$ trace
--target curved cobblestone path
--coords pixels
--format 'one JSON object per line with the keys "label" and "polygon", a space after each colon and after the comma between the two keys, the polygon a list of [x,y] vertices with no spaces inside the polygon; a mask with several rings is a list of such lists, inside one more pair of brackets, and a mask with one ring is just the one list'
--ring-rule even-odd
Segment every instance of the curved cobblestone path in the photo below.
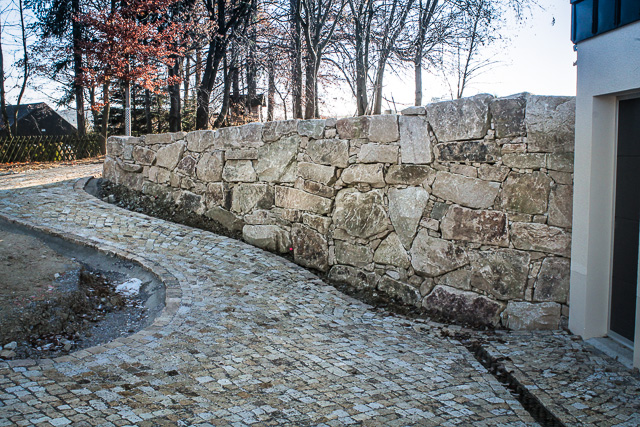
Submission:
{"label": "curved cobblestone path", "polygon": [[126,211],[89,196],[73,178],[99,173],[99,167],[89,166],[72,171],[59,169],[30,175],[0,177],[0,217],[130,258],[154,270],[167,284],[167,306],[152,326],[132,336],[52,360],[0,362],[0,425],[78,426],[165,425],[291,425],[446,426],[450,425],[505,426],[536,425],[515,399],[456,341],[441,337],[437,326],[386,315],[335,290],[307,271],[279,257],[231,239]]}

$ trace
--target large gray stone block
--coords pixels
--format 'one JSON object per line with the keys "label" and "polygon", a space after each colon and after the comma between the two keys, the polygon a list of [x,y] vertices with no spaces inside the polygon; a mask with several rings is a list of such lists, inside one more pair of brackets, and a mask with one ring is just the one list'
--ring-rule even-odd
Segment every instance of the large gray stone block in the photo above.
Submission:
{"label": "large gray stone block", "polygon": [[220,224],[228,230],[236,232],[241,232],[245,224],[243,220],[232,213],[225,209],[220,206],[214,206],[207,210],[204,215],[209,218],[212,219]]}
{"label": "large gray stone block", "polygon": [[367,136],[370,142],[388,143],[397,141],[399,139],[398,120],[398,116],[394,115],[388,115],[375,115],[369,117],[369,127]]}
{"label": "large gray stone block", "polygon": [[298,122],[298,131],[299,135],[304,136],[315,139],[320,139],[324,136],[325,124],[325,119],[312,119],[310,120],[302,120]]}
{"label": "large gray stone block", "polygon": [[242,183],[234,186],[232,193],[232,204],[231,209],[235,212],[242,214],[249,213],[256,209],[271,209],[274,205],[274,190],[268,185],[263,183],[249,184]]}
{"label": "large gray stone block", "polygon": [[[185,135],[183,132],[177,132],[175,133],[151,134],[145,135],[145,143],[149,145],[162,144],[169,144],[173,142],[181,140]],[[127,138],[130,142],[133,137],[122,137]]]}
{"label": "large gray stone block", "polygon": [[501,200],[502,198],[501,207],[510,212],[529,214],[542,214],[547,212],[548,202],[552,180],[543,172],[536,171],[530,174],[510,173],[503,185]]}
{"label": "large gray stone block", "polygon": [[373,259],[375,263],[395,266],[406,269],[411,265],[409,257],[396,233],[390,233],[380,244],[376,250]]}
{"label": "large gray stone block", "polygon": [[203,152],[214,146],[218,137],[218,132],[211,130],[198,130],[186,134],[185,139],[187,143],[187,149],[192,152],[196,152],[198,153]]}
{"label": "large gray stone block", "polygon": [[563,303],[567,302],[569,292],[570,276],[570,260],[566,258],[556,257],[546,257],[543,262],[535,283],[533,299],[536,301],[545,301]]}
{"label": "large gray stone block", "polygon": [[193,176],[195,172],[197,162],[196,158],[189,154],[183,156],[176,167],[176,169],[184,174],[189,176]]}
{"label": "large gray stone block", "polygon": [[575,97],[557,96],[530,96],[527,101],[526,114],[526,124],[528,148],[529,152],[547,152],[554,153],[574,151],[575,127]]}
{"label": "large gray stone block", "polygon": [[464,266],[470,262],[464,248],[456,245],[449,241],[429,236],[427,230],[421,228],[416,236],[410,251],[411,259],[411,263],[415,271],[430,277],[435,277]]}
{"label": "large gray stone block", "polygon": [[366,138],[369,133],[369,116],[360,116],[358,117],[345,118],[337,120],[336,127],[339,137],[345,139],[351,139]]}
{"label": "large gray stone block", "polygon": [[298,176],[304,179],[320,183],[324,185],[330,185],[334,183],[335,179],[335,167],[315,164],[316,163],[299,162],[297,168]]}
{"label": "large gray stone block", "polygon": [[454,203],[473,208],[487,208],[493,205],[500,188],[500,184],[495,182],[486,181],[479,179],[451,173],[444,171],[437,171],[436,178],[432,186],[432,194],[443,199]]}
{"label": "large gray stone block", "polygon": [[546,167],[546,154],[542,153],[507,153],[502,156],[503,163],[506,167],[521,169],[540,169]]}
{"label": "large gray stone block", "polygon": [[560,228],[555,227],[543,224],[519,222],[514,222],[511,226],[510,234],[514,247],[518,249],[552,253],[566,257],[570,257],[571,245],[571,234]]}
{"label": "large gray stone block", "polygon": [[428,164],[432,162],[433,158],[431,146],[431,139],[429,133],[428,122],[424,116],[399,116],[400,141],[401,163],[406,164]]}
{"label": "large gray stone block", "polygon": [[184,152],[186,147],[186,142],[180,141],[161,147],[158,151],[156,155],[156,165],[167,169],[172,170],[176,167]]}
{"label": "large gray stone block", "polygon": [[497,325],[500,319],[500,314],[504,309],[504,305],[479,294],[473,292],[465,291],[441,285],[437,285],[430,294],[425,297],[421,306],[445,319],[454,320],[475,326],[493,326]]}
{"label": "large gray stone block", "polygon": [[312,212],[320,214],[326,214],[330,212],[332,207],[332,200],[330,199],[311,194],[304,191],[288,187],[276,186],[275,189],[275,205],[287,209],[293,209]]}
{"label": "large gray stone block", "polygon": [[269,143],[263,146],[258,149],[258,159],[255,169],[258,175],[260,181],[275,182],[291,182],[295,181],[296,175],[296,161],[300,137],[297,135],[283,138],[277,141]]}
{"label": "large gray stone block", "polygon": [[342,181],[346,184],[363,183],[369,184],[375,187],[383,187],[385,184],[383,172],[383,164],[353,164],[344,170],[341,176]]}
{"label": "large gray stone block", "polygon": [[229,182],[255,182],[258,178],[252,163],[250,160],[228,160],[225,164],[222,176],[223,180]]}
{"label": "large gray stone block", "polygon": [[194,212],[198,214],[203,214],[207,206],[204,205],[202,196],[188,191],[180,191],[173,194],[177,204],[187,211]]}
{"label": "large gray stone block", "polygon": [[122,138],[110,136],[107,140],[106,147],[106,155],[114,158],[117,157],[121,157],[123,153],[123,149],[124,145],[121,139]]}
{"label": "large gray stone block", "polygon": [[156,157],[156,153],[152,150],[145,147],[139,146],[134,146],[132,156],[135,162],[141,165],[146,165],[144,166],[152,165],[154,162]]}
{"label": "large gray stone block", "polygon": [[400,165],[391,165],[388,169],[385,179],[387,184],[422,185],[426,180],[430,186],[436,175],[436,171],[432,168],[428,166],[405,164]]}
{"label": "large gray stone block", "polygon": [[243,228],[243,240],[250,244],[269,251],[284,253],[288,253],[291,246],[291,240],[288,232],[276,225],[245,225]]}
{"label": "large gray stone block", "polygon": [[282,136],[286,136],[297,132],[299,120],[295,119],[293,120],[277,121],[267,122],[264,124],[263,131],[263,138],[265,142],[269,142],[279,140]]}
{"label": "large gray stone block", "polygon": [[345,140],[333,139],[326,139],[322,140],[310,140],[307,145],[307,154],[309,155],[313,162],[325,165],[334,166],[344,168],[348,167],[349,155],[349,142]]}
{"label": "large gray stone block", "polygon": [[429,104],[425,107],[427,111],[427,119],[433,130],[439,142],[446,142],[460,140],[465,140],[480,139],[485,136],[490,126],[489,117],[489,102],[494,98],[490,95],[484,94],[480,94],[472,97]]}
{"label": "large gray stone block", "polygon": [[409,187],[404,189],[390,188],[388,193],[389,203],[389,217],[400,240],[406,249],[410,248],[418,226],[428,202],[429,198],[429,194],[421,187]]}
{"label": "large gray stone block", "polygon": [[523,299],[527,283],[530,259],[530,255],[525,252],[509,249],[493,251],[482,251],[470,254],[472,274],[471,281],[471,286],[484,291],[500,300]]}
{"label": "large gray stone block", "polygon": [[560,304],[550,302],[536,303],[514,301],[510,301],[506,309],[503,314],[503,322],[506,327],[515,330],[555,330],[559,328],[561,309]]}
{"label": "large gray stone block", "polygon": [[336,197],[336,208],[333,216],[336,227],[344,230],[350,235],[355,237],[366,238],[376,235],[386,230],[389,222],[387,217],[387,213],[384,207],[384,193],[380,190],[374,190],[363,193],[353,188],[349,188],[340,191]]}
{"label": "large gray stone block", "polygon": [[399,147],[395,145],[380,144],[374,143],[370,143],[368,144],[363,144],[357,156],[358,162],[363,163],[389,163],[393,164],[398,163],[398,159]]}
{"label": "large gray stone block", "polygon": [[549,201],[549,213],[548,224],[555,226],[569,228],[572,226],[573,191],[573,185],[556,185],[551,191]]}
{"label": "large gray stone block", "polygon": [[440,225],[443,239],[458,240],[505,247],[508,246],[508,223],[506,214],[500,211],[482,210],[475,210],[457,206],[451,206],[442,220]]}
{"label": "large gray stone block", "polygon": [[495,131],[496,131],[496,137],[501,138],[522,136],[526,133],[525,120],[526,101],[528,94],[524,93],[495,99],[490,102],[490,110]]}
{"label": "large gray stone block", "polygon": [[441,143],[436,145],[437,158],[442,161],[465,162],[474,162],[495,163],[500,157],[500,148],[496,143],[491,141],[478,140],[476,141],[468,141]]}
{"label": "large gray stone block", "polygon": [[329,272],[328,277],[330,281],[341,283],[345,283],[350,285],[357,289],[375,289],[379,280],[379,276],[372,272],[367,272],[354,267],[343,265],[334,265]]}
{"label": "large gray stone block", "polygon": [[385,275],[378,281],[378,290],[381,291],[405,304],[420,307],[422,298],[419,289],[407,283],[392,279],[391,277]]}
{"label": "large gray stone block", "polygon": [[295,262],[303,266],[315,269],[321,271],[327,271],[329,267],[328,260],[329,253],[328,248],[328,244],[324,236],[312,229],[299,224],[294,224],[291,231],[293,252]]}
{"label": "large gray stone block", "polygon": [[373,260],[373,251],[368,246],[358,245],[343,241],[337,240],[335,243],[335,254],[337,263],[349,265],[357,267],[364,267],[370,264]]}
{"label": "large gray stone block", "polygon": [[206,152],[202,154],[196,166],[196,177],[201,180],[207,182],[214,182],[222,180],[222,176],[224,164],[224,151],[212,151],[210,152]]}

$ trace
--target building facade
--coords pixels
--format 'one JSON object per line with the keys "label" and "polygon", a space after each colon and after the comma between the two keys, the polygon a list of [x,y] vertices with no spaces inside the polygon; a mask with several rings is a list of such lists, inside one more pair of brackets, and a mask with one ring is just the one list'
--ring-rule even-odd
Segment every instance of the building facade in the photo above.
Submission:
{"label": "building facade", "polygon": [[569,328],[586,339],[607,336],[633,350],[633,365],[640,368],[640,303],[638,257],[640,213],[640,0],[572,0],[572,37],[578,54],[577,72],[576,124],[572,259],[571,268]]}

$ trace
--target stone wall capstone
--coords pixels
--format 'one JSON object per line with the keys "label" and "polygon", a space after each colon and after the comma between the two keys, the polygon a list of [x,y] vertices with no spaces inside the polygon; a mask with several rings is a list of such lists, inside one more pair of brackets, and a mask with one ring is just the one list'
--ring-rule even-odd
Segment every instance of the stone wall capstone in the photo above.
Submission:
{"label": "stone wall capstone", "polygon": [[482,325],[504,326],[516,329],[556,329],[567,319],[573,182],[574,97],[532,96],[526,93],[503,98],[482,95],[405,109],[402,114],[319,120],[292,120],[253,124],[216,130],[131,137],[109,137],[103,178],[140,192],[173,201],[196,213],[208,216],[232,231],[242,230],[245,242],[281,254],[292,250],[295,263],[323,272],[331,279],[384,293],[407,304],[423,307],[440,317]]}

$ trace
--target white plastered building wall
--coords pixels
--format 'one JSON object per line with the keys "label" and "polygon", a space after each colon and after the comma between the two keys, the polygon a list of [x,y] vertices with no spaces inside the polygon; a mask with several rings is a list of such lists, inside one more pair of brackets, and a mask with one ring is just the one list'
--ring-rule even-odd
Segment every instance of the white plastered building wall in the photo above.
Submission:
{"label": "white plastered building wall", "polygon": [[[640,20],[625,26],[578,43],[575,148],[574,195],[572,242],[569,329],[586,339],[608,335],[610,289],[612,269],[617,131],[617,111],[619,99],[631,95],[640,96]],[[640,288],[636,304],[634,367],[640,367]]]}

